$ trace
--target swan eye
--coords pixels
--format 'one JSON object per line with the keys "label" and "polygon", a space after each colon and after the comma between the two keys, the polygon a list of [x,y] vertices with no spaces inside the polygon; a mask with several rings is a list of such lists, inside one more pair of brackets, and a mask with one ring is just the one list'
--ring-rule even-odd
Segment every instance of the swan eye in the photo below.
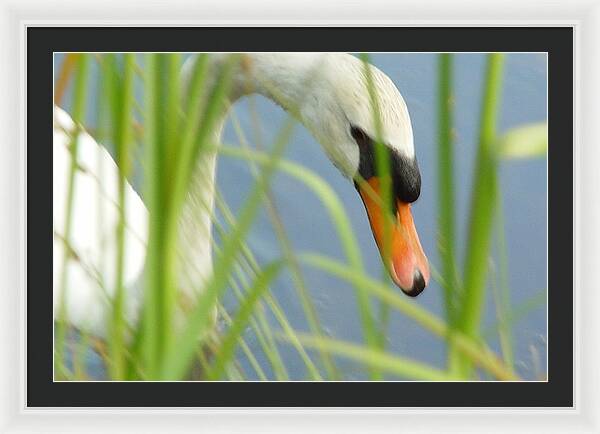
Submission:
{"label": "swan eye", "polygon": [[355,126],[351,126],[350,131],[352,136],[360,148],[361,147],[367,147],[370,143],[371,141],[367,134],[360,128]]}

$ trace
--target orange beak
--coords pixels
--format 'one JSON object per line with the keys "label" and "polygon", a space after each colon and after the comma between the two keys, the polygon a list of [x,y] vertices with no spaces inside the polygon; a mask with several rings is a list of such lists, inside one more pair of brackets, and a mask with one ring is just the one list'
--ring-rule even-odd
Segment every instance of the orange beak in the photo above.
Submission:
{"label": "orange beak", "polygon": [[378,177],[373,177],[366,181],[374,192],[369,192],[358,186],[359,192],[366,208],[372,231],[383,261],[389,272],[392,279],[398,287],[409,296],[418,296],[428,283],[430,276],[428,262],[420,243],[415,227],[410,208],[410,204],[397,200],[394,219],[389,225],[389,239],[385,241],[385,215],[387,211],[382,210],[381,204],[383,200],[377,200],[377,197],[381,198],[380,183]]}

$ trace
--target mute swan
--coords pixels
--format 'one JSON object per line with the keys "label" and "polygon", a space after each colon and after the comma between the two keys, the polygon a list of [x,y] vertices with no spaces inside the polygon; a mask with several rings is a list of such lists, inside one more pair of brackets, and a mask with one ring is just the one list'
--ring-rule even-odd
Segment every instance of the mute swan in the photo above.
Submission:
{"label": "mute swan", "polygon": [[[374,147],[376,128],[365,76],[365,67],[362,61],[349,54],[331,53],[254,53],[244,55],[234,74],[230,97],[231,103],[248,93],[256,92],[274,101],[286,110],[297,106],[295,114],[321,145],[329,158],[345,177],[353,181],[364,203],[375,240],[381,251],[383,243],[383,214],[377,201],[359,187],[355,179],[362,177],[378,194],[380,181],[376,173]],[[84,131],[80,131],[69,249],[74,253],[67,263],[66,316],[72,325],[98,336],[104,336],[110,295],[114,292],[115,252],[114,227],[118,220],[117,191],[118,168],[108,152]],[[393,199],[397,222],[392,229],[390,263],[387,267],[394,282],[408,295],[417,296],[429,281],[429,268],[413,222],[409,205],[419,197],[421,179],[415,155],[410,117],[402,96],[391,80],[374,66],[370,66],[380,108],[381,138],[390,153]],[[194,295],[194,288],[199,288],[211,272],[211,211],[213,202],[216,154],[200,156],[193,181],[194,185],[186,201],[179,224],[181,255],[189,259],[182,266],[180,289],[186,295]],[[55,106],[54,115],[53,177],[54,211],[54,308],[56,316],[60,302],[58,286],[65,246],[63,233],[68,171],[73,157],[68,148],[72,134],[76,133],[74,122],[66,112]],[[127,214],[125,272],[125,316],[130,323],[135,323],[142,297],[138,281],[144,265],[149,213],[138,195],[128,183],[126,189]],[[219,142],[226,115],[224,112],[213,132],[214,144]],[[211,54],[210,61],[216,67],[226,59],[227,54]],[[189,77],[195,60],[192,56],[183,67],[183,78]]]}

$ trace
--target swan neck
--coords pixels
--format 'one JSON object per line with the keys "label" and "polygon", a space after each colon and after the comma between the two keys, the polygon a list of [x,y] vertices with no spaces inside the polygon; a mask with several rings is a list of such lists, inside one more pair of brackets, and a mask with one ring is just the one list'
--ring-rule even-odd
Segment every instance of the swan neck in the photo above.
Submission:
{"label": "swan neck", "polygon": [[[295,103],[303,98],[302,91],[306,73],[314,63],[314,55],[292,55],[284,53],[254,53],[242,55],[233,73],[230,93],[228,97],[228,102],[215,121],[208,143],[221,143],[222,132],[230,108],[240,97],[254,93],[260,94],[273,101],[286,110],[292,111]],[[212,271],[212,218],[215,200],[216,152],[203,152],[197,162],[188,196],[184,205],[180,222],[179,239],[182,255],[182,281],[180,285],[185,292],[192,295],[202,289]],[[212,54],[211,59],[211,71],[213,75],[208,77],[208,82],[216,83],[220,64],[227,60],[227,54]]]}
{"label": "swan neck", "polygon": [[319,70],[326,58],[322,53],[249,53],[242,56],[238,73],[234,75],[235,94],[233,100],[241,96],[253,93],[257,93],[273,101],[287,111],[298,114],[298,104],[306,99],[306,94],[309,82],[317,80],[316,72]]}
{"label": "swan neck", "polygon": [[[202,152],[198,158],[192,178],[190,188],[182,210],[179,227],[179,239],[181,268],[180,279],[180,287],[186,295],[193,298],[202,290],[212,273],[212,222],[214,211],[217,156],[216,152]],[[215,125],[208,139],[207,143],[220,143],[223,128],[227,114],[225,110],[220,117],[215,121]]]}

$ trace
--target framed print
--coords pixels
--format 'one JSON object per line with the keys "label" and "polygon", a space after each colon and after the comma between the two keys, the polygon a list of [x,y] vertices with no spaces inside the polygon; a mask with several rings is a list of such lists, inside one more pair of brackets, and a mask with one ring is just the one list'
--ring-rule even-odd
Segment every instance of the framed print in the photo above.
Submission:
{"label": "framed print", "polygon": [[[199,418],[229,415],[242,422],[258,411],[276,427],[285,426],[283,415],[366,416],[352,428],[358,430],[376,415],[404,415],[419,426],[419,411],[437,412],[438,420],[468,426],[456,415],[466,409],[493,417],[515,410],[526,427],[536,414],[562,413],[555,428],[566,427],[581,414],[577,361],[576,222],[577,125],[577,26],[213,26],[65,26],[28,24],[23,27],[23,139],[24,189],[23,390],[24,413],[73,412],[107,409]],[[499,432],[514,422],[499,421]]]}
{"label": "framed print", "polygon": [[[572,160],[570,147],[546,147],[552,133],[562,142],[573,133],[567,122],[551,125],[550,118],[571,119],[567,81],[571,82],[572,32],[571,28],[489,29],[412,28],[398,29],[164,28],[120,29],[30,28],[28,32],[28,68],[41,72],[44,52],[51,52],[54,77],[52,195],[53,222],[53,344],[51,389],[100,386],[97,381],[112,380],[111,388],[136,389],[143,381],[163,381],[153,387],[196,388],[199,381],[210,393],[191,401],[169,402],[173,393],[146,396],[149,405],[405,405],[432,400],[425,387],[449,387],[432,405],[499,405],[511,396],[515,405],[570,405],[572,377],[569,368],[570,334],[554,333],[550,347],[547,334],[572,322],[564,294],[554,321],[547,326],[546,312],[552,313],[552,286],[570,281],[569,256],[546,254],[573,242],[568,232],[552,229],[569,225],[571,214],[555,212],[548,187],[570,176],[571,166],[554,163]],[[29,84],[28,138],[42,132],[41,79]],[[417,44],[393,51],[375,41],[440,40],[456,43],[455,52],[427,53]],[[41,365],[28,372],[28,398],[33,404],[44,387],[35,378],[44,371],[42,353],[32,358]],[[331,42],[320,50],[266,43],[297,40],[301,33],[308,40]],[[361,200],[333,196],[331,184],[347,178]],[[393,81],[386,70],[417,71],[412,82]],[[360,54],[343,53],[341,48],[359,40],[373,48]],[[30,321],[41,321],[44,303],[27,303]],[[28,355],[38,353],[40,333],[28,335]],[[206,49],[191,54],[186,41],[206,41]],[[161,35],[174,46],[151,49],[151,42]],[[473,39],[478,51],[486,44],[497,48],[492,52],[466,52]],[[297,139],[289,132],[294,124],[310,133]],[[454,393],[464,387],[482,388],[480,393]],[[87,395],[51,392],[53,399]],[[101,405],[101,394],[94,403],[74,400],[71,405]],[[264,206],[271,229],[257,218]],[[419,220],[429,221],[430,233],[421,233]],[[299,185],[291,185],[279,175],[291,175]],[[62,41],[50,51],[45,45],[53,40]],[[95,51],[85,43],[106,43]],[[407,390],[405,401],[392,391]],[[340,393],[355,388],[371,393]],[[461,195],[467,198],[464,211],[459,206]],[[220,41],[216,52],[207,41]],[[562,264],[551,269],[545,260]],[[310,207],[310,220],[301,212]],[[322,149],[308,148],[315,141]]]}

